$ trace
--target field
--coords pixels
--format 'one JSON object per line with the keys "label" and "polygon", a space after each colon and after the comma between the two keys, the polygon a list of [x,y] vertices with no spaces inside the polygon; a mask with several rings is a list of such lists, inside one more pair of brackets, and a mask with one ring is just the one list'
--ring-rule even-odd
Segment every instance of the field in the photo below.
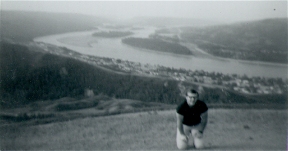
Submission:
{"label": "field", "polygon": [[[123,114],[110,116],[82,118],[63,122],[58,122],[39,125],[21,126],[21,123],[8,126],[2,125],[0,131],[1,141],[1,150],[177,150],[175,141],[176,129],[176,119],[174,110],[169,110],[165,111],[155,111]],[[287,138],[287,110],[252,109],[209,109],[209,118],[207,128],[204,134],[206,142],[206,146],[205,150],[286,150]]]}

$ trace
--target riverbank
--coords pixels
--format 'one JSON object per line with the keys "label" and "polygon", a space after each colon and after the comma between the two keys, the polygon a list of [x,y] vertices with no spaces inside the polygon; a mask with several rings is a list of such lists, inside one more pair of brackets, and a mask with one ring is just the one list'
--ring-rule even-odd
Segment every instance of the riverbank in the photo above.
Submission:
{"label": "riverbank", "polygon": [[[245,95],[263,95],[271,94],[280,95],[286,92],[285,81],[287,79],[267,78],[255,77],[251,77],[235,75],[224,74],[217,72],[206,72],[202,70],[193,70],[175,69],[157,65],[144,64],[118,59],[105,58],[75,54],[73,56],[73,51],[70,52],[73,58],[86,62],[102,69],[122,75],[133,75],[145,77],[149,77],[165,79],[170,80],[175,80],[209,88],[219,88],[223,90],[236,92]],[[60,55],[66,55],[64,54],[60,54],[52,49],[48,52]],[[56,50],[57,45],[54,49]],[[41,47],[43,45],[38,45]]]}

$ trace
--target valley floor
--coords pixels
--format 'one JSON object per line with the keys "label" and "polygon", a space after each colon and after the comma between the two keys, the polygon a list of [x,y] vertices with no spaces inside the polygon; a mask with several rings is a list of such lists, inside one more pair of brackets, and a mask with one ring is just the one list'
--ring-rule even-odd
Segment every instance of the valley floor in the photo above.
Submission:
{"label": "valley floor", "polygon": [[[0,132],[1,140],[1,150],[93,150],[177,150],[175,141],[176,129],[176,119],[174,109],[167,111],[159,111],[123,114],[114,116],[96,117],[92,117],[62,122],[30,126],[1,126]],[[287,150],[287,110],[248,109],[209,109],[209,118],[207,128],[204,134],[206,145],[205,150]]]}

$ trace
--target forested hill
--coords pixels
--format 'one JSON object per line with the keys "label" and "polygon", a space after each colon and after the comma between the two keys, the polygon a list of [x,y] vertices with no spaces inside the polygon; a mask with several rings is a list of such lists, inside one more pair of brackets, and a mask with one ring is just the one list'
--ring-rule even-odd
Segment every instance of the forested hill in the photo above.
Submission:
{"label": "forested hill", "polygon": [[0,28],[1,32],[1,38],[11,39],[15,41],[30,41],[36,37],[68,32],[90,30],[94,28],[101,23],[106,22],[107,20],[93,16],[89,16],[77,14],[57,13],[36,12],[22,11],[5,11],[1,10],[1,24]]}
{"label": "forested hill", "polygon": [[[126,99],[139,100],[145,102],[155,102],[169,104],[176,104],[180,102],[184,99],[180,95],[179,81],[163,78],[151,78],[131,75],[119,74],[101,69],[89,64],[71,58],[50,54],[43,51],[35,50],[27,46],[3,42],[0,42],[0,69],[6,72],[0,72],[0,108],[9,108],[37,101],[54,100],[60,99],[65,97],[74,98],[77,100],[83,98],[86,89],[92,90],[95,95],[105,95],[112,98],[121,99]],[[282,107],[286,107],[287,94],[275,95],[263,95],[247,96],[231,91],[215,88],[204,87],[200,97],[209,105],[213,104],[220,107],[241,104],[246,104],[268,105],[271,109],[271,104],[279,105]],[[182,83],[187,87],[199,88],[198,86],[190,83]]]}
{"label": "forested hill", "polygon": [[52,100],[64,97],[78,98],[84,96],[85,89],[89,89],[93,91],[95,95],[102,94],[119,99],[124,98],[144,101],[147,102],[172,103],[177,102],[180,98],[179,94],[180,92],[177,86],[177,82],[172,80],[163,80],[127,75],[121,75],[100,69],[86,63],[73,59],[40,52],[32,51],[27,47],[22,45],[0,42],[1,46],[0,53],[0,67],[4,72],[0,72],[0,108],[12,107],[40,100]]}
{"label": "forested hill", "polygon": [[217,21],[213,21],[201,19],[186,18],[168,17],[147,17],[141,16],[143,17],[135,17],[128,21],[128,23],[134,24],[138,24],[142,26],[144,25],[155,26],[177,26],[184,25],[197,26],[201,26],[218,25],[223,23]]}
{"label": "forested hill", "polygon": [[217,56],[229,58],[248,60],[265,61],[272,62],[287,63],[287,26],[288,18],[279,18],[277,19],[268,19],[257,21],[244,22],[227,25],[205,27],[201,28],[189,27],[182,28],[183,30],[181,37],[186,40],[197,44],[201,48],[207,52]]}

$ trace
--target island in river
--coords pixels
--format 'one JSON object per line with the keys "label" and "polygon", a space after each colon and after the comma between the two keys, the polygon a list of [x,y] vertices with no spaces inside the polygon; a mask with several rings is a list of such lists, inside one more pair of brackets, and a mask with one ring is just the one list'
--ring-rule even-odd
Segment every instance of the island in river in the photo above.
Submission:
{"label": "island in river", "polygon": [[129,31],[111,31],[105,32],[107,31],[103,31],[99,32],[96,32],[92,35],[96,37],[112,38],[116,38],[128,36],[133,34],[133,32]]}
{"label": "island in river", "polygon": [[158,51],[171,53],[185,55],[192,55],[192,53],[187,47],[183,46],[178,43],[174,43],[165,41],[160,39],[148,38],[140,38],[131,37],[123,39],[122,38],[122,42],[128,45],[141,48]]}

